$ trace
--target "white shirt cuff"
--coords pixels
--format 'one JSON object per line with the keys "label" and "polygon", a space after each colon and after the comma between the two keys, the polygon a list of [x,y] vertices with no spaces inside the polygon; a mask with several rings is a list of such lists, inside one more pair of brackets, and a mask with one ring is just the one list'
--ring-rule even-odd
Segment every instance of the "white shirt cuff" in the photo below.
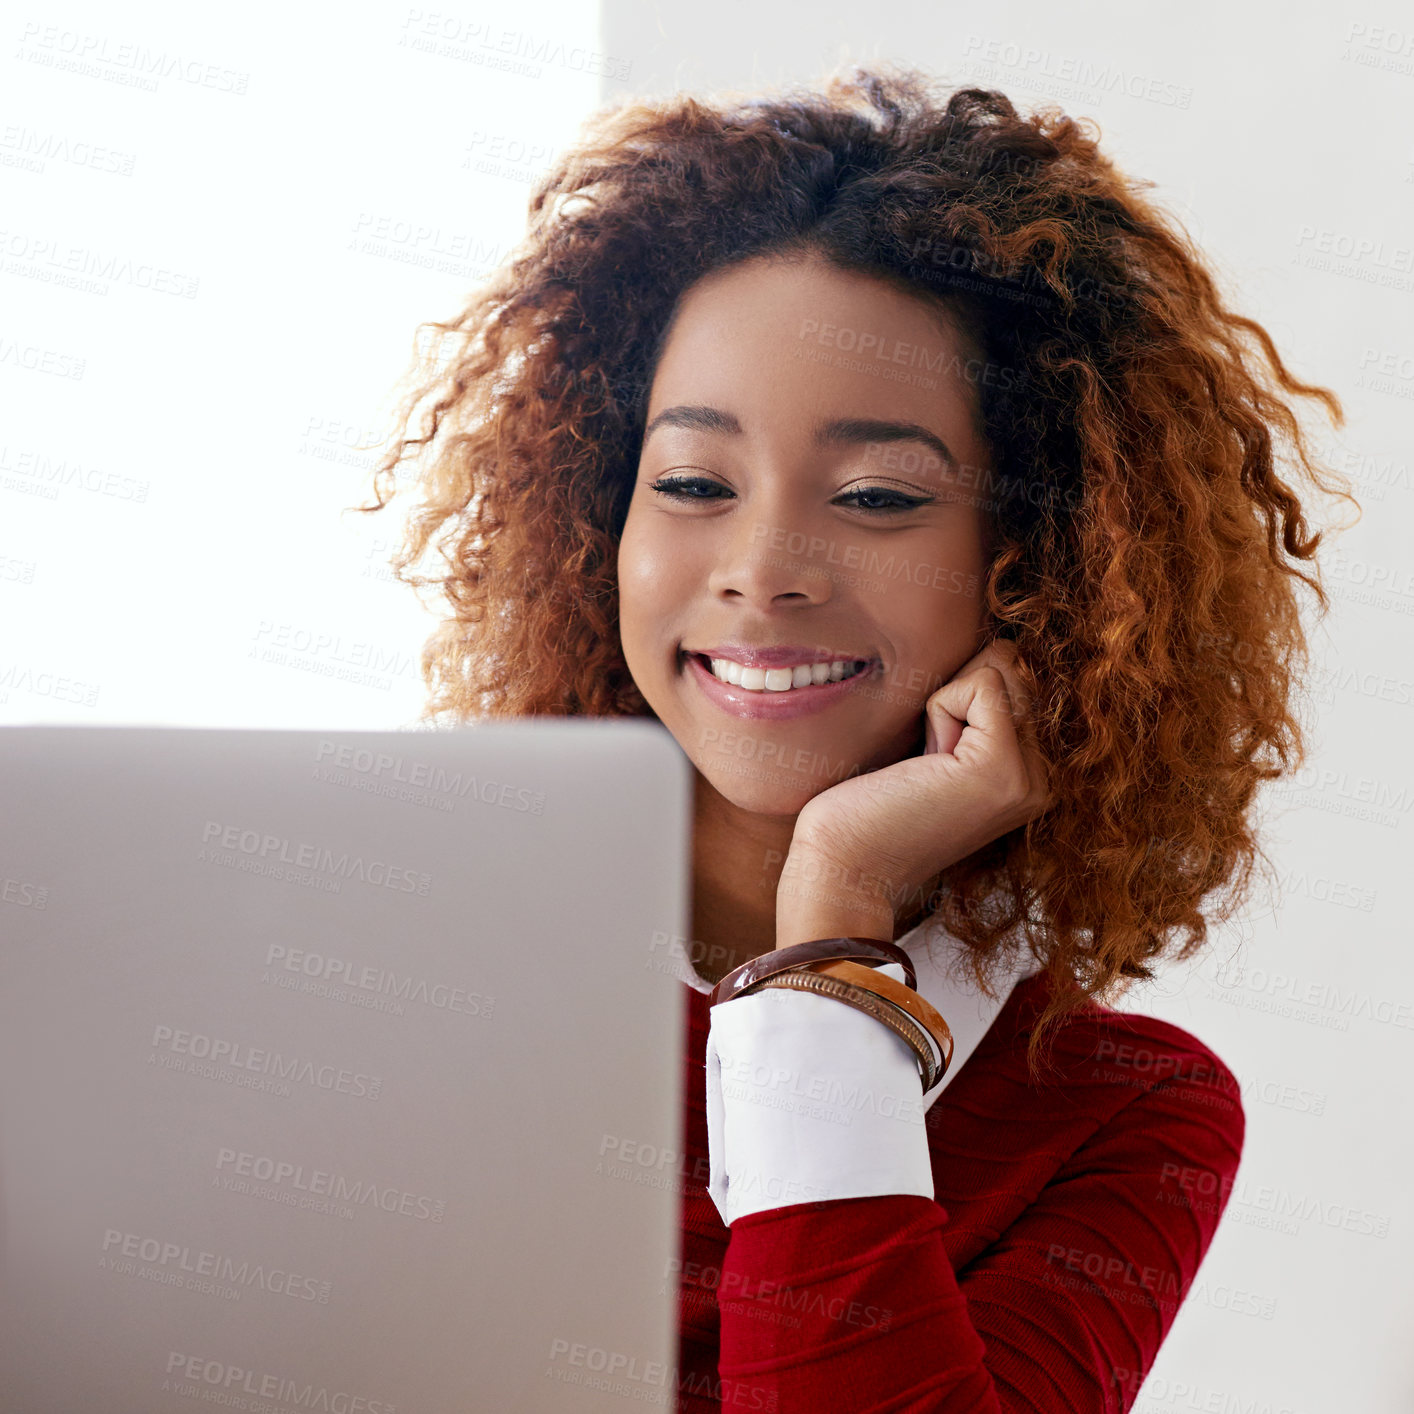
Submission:
{"label": "white shirt cuff", "polygon": [[[724,1223],[754,1212],[805,1202],[895,1194],[935,1197],[918,1066],[911,1048],[882,1022],[830,996],[783,988],[767,988],[712,1007],[706,1053],[706,1099],[710,1170],[708,1191]],[[902,966],[890,963],[879,968],[899,982],[905,981]]]}

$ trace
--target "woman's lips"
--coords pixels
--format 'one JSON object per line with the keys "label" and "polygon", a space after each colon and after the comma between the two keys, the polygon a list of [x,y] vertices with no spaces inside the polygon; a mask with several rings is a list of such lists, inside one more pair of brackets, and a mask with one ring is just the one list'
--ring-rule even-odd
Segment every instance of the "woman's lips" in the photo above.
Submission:
{"label": "woman's lips", "polygon": [[717,679],[697,655],[683,653],[689,675],[709,700],[726,712],[740,719],[774,721],[791,719],[823,710],[844,698],[853,688],[874,679],[881,665],[875,659],[860,673],[840,681],[808,686],[783,692],[753,691],[728,684]]}

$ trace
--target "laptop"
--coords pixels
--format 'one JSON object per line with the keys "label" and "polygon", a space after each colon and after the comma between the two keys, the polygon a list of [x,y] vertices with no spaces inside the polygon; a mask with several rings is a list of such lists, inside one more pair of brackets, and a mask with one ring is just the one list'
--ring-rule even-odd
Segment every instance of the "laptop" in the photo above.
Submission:
{"label": "laptop", "polygon": [[432,731],[340,732],[72,725],[0,727],[0,1409],[7,1414],[159,1414],[203,1408],[391,1414],[623,1410],[626,1398],[672,1407],[678,1242],[684,1005],[680,944],[689,923],[691,767],[667,731],[649,720],[535,718]]}

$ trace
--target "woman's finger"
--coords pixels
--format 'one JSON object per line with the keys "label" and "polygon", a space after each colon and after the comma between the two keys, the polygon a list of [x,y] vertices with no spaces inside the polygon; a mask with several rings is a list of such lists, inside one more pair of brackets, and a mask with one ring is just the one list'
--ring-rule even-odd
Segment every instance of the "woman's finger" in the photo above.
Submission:
{"label": "woman's finger", "polygon": [[977,667],[970,672],[953,678],[930,697],[927,706],[940,742],[952,732],[959,740],[965,727],[973,727],[989,740],[999,745],[1017,741],[1017,728],[1011,705],[1010,693],[1005,678],[996,666]]}

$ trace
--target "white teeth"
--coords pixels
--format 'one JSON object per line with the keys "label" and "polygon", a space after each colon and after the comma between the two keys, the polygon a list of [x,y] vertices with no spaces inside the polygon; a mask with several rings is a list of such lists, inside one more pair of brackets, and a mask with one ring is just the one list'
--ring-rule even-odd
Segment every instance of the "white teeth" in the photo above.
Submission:
{"label": "white teeth", "polygon": [[839,681],[861,669],[866,660],[837,660],[827,663],[801,664],[791,668],[765,669],[744,667],[731,659],[710,659],[713,675],[723,682],[751,691],[782,692],[807,686]]}

